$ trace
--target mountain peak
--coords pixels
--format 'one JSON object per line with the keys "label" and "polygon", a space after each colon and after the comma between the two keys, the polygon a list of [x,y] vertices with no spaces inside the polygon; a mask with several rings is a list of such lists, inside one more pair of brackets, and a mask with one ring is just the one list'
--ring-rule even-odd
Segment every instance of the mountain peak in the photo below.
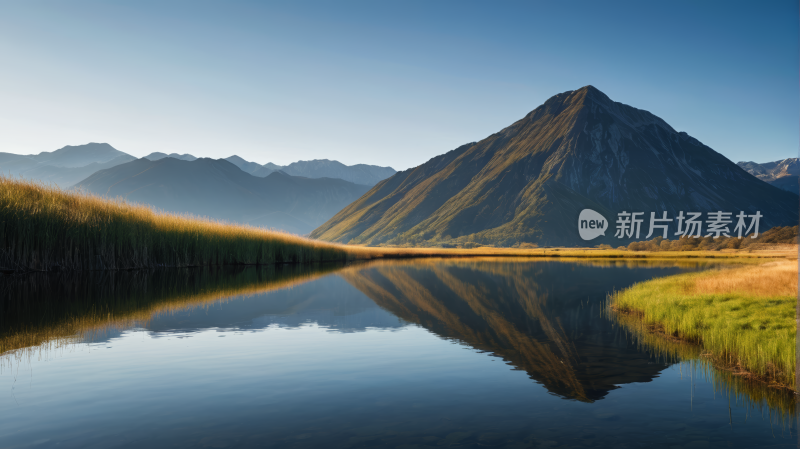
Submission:
{"label": "mountain peak", "polygon": [[585,100],[590,100],[599,103],[607,104],[608,103],[616,103],[607,96],[607,95],[595,87],[591,85],[587,85],[577,90],[573,91],[573,96]]}

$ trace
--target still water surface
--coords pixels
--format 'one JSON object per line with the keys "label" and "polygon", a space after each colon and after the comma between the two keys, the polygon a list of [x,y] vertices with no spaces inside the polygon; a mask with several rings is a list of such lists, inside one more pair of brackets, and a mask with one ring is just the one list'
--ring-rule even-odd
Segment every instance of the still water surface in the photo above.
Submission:
{"label": "still water surface", "polygon": [[759,386],[742,384],[693,360],[681,360],[640,342],[603,309],[606,293],[655,277],[715,266],[702,264],[480,260],[430,260],[340,267],[167,270],[64,278],[56,276],[0,280],[4,295],[2,333],[4,355],[0,356],[0,447],[94,447],[455,448],[798,447],[792,400]]}

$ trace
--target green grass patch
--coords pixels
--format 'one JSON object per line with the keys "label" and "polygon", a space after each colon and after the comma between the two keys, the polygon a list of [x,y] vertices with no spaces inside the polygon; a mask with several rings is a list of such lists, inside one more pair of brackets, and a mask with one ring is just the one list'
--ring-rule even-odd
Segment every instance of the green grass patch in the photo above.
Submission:
{"label": "green grass patch", "polygon": [[[612,295],[610,305],[615,311],[639,313],[643,322],[659,332],[702,345],[705,350],[710,352],[714,360],[730,368],[739,369],[752,373],[774,384],[793,389],[795,384],[796,292],[797,269],[794,261],[770,266],[748,267],[677,275],[648,281]],[[795,283],[790,285],[792,275]]]}

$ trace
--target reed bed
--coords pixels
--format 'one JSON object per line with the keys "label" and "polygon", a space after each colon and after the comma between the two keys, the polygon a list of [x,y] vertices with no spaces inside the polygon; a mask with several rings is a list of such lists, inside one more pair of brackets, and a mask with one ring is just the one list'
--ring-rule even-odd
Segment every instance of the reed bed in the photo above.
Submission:
{"label": "reed bed", "polygon": [[701,344],[707,357],[715,363],[739,376],[750,377],[766,381],[773,386],[795,390],[796,324],[795,320],[798,282],[798,269],[796,261],[777,261],[759,265],[679,275],[656,279],[635,285],[626,290],[610,295],[610,307],[617,312],[637,315],[650,332],[660,333],[670,337]]}
{"label": "reed bed", "polygon": [[90,194],[64,191],[54,186],[8,178],[0,178],[0,241],[2,245],[0,264],[15,271],[84,270],[198,266],[244,264],[298,263],[346,260],[353,257],[343,246],[306,239],[295,235],[248,226],[234,225],[207,219],[157,212],[146,206],[131,204],[121,200],[109,200]]}

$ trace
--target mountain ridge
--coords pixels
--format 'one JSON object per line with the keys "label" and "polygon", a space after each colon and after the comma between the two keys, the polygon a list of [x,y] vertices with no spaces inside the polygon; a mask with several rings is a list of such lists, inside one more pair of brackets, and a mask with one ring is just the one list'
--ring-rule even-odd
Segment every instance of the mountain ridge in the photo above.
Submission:
{"label": "mountain ridge", "polygon": [[759,164],[751,161],[741,161],[736,164],[740,167],[757,178],[771,185],[796,194],[800,194],[800,158],[787,158],[782,160]]}
{"label": "mountain ridge", "polygon": [[18,176],[50,183],[66,188],[82,180],[98,170],[134,160],[136,158],[126,153],[117,150],[107,143],[91,143],[83,145],[66,146],[51,152],[44,152],[34,155],[22,155],[11,153],[0,153],[0,171],[5,175]]}

